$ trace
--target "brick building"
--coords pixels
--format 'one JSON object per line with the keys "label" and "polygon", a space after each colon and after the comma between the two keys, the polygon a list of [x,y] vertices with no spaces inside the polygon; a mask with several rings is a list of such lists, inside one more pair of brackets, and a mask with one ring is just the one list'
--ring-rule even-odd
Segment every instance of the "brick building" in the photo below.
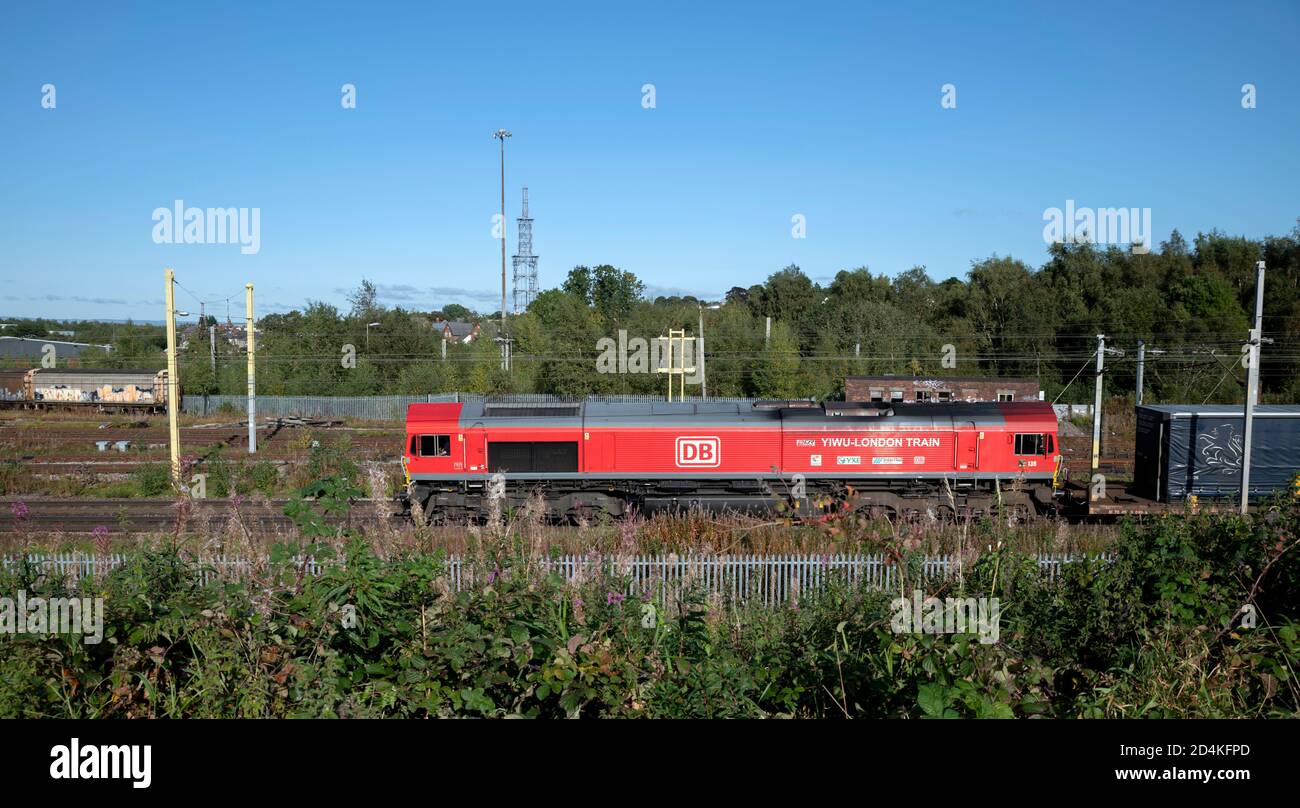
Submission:
{"label": "brick building", "polygon": [[846,378],[845,397],[848,401],[916,402],[921,401],[1016,401],[1041,400],[1042,394],[1037,379],[1025,377],[941,376],[926,376],[913,378],[893,376],[851,376]]}

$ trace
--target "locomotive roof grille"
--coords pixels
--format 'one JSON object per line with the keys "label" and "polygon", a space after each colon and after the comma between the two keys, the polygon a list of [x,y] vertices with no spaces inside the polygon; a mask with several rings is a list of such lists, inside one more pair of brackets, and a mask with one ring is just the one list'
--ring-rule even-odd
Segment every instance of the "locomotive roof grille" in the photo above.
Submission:
{"label": "locomotive roof grille", "polygon": [[829,417],[856,416],[891,416],[895,414],[892,404],[865,402],[826,402],[824,406],[824,412]]}
{"label": "locomotive roof grille", "polygon": [[817,402],[809,399],[795,399],[791,400],[781,399],[765,399],[752,402],[752,408],[758,410],[773,410],[799,408],[804,408],[808,409],[820,407],[822,405]]}
{"label": "locomotive roof grille", "polygon": [[550,404],[539,403],[528,405],[509,405],[487,404],[484,408],[483,417],[517,418],[522,417],[575,417],[579,415],[581,405],[573,404]]}

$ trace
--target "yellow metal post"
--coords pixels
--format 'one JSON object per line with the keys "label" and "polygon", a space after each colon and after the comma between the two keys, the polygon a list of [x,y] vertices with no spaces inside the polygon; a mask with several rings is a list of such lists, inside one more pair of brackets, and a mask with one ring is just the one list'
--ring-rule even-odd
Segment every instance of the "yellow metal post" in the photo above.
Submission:
{"label": "yellow metal post", "polygon": [[255,339],[254,316],[254,299],[253,284],[249,282],[246,286],[246,318],[247,364],[248,448],[250,454],[255,454],[257,450],[255,389]]}
{"label": "yellow metal post", "polygon": [[695,374],[697,366],[693,363],[687,367],[686,348],[689,340],[692,345],[696,340],[688,337],[684,328],[680,333],[679,339],[680,349],[680,354],[682,358],[682,364],[679,375],[679,401],[684,401],[685,397],[685,390],[686,378],[688,374]]}
{"label": "yellow metal post", "polygon": [[678,372],[677,367],[674,363],[674,356],[681,356],[676,353],[677,345],[674,341],[676,332],[671,330],[669,332],[669,366],[668,389],[668,401],[673,401],[674,383],[675,376]]}
{"label": "yellow metal post", "polygon": [[174,297],[174,270],[168,267],[165,271],[165,290],[167,349],[167,409],[169,425],[170,460],[172,483],[177,490],[181,489],[180,447],[177,408],[178,388],[177,350]]}
{"label": "yellow metal post", "polygon": [[1095,501],[1096,484],[1099,471],[1103,395],[1105,343],[1105,335],[1098,334],[1097,339],[1096,368],[1091,457],[1091,474],[1089,482],[1089,501]]}
{"label": "yellow metal post", "polygon": [[[687,339],[685,329],[679,330],[669,329],[667,337],[658,338],[667,349],[667,367],[656,368],[658,372],[668,374],[668,401],[673,401],[674,385],[674,376],[678,377],[678,400],[684,400],[685,377],[687,373],[695,373],[695,365],[687,366],[685,348]],[[680,365],[674,363],[674,353],[680,357]],[[673,349],[676,343],[676,351]]]}

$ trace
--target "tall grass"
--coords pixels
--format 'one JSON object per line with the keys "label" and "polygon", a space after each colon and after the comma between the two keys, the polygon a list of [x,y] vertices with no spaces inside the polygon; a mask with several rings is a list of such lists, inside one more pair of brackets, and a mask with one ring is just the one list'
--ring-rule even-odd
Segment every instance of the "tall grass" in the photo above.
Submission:
{"label": "tall grass", "polygon": [[[1110,548],[1122,529],[1117,525],[1071,524],[1054,519],[1012,524],[986,519],[945,522],[923,520],[912,523],[853,516],[815,524],[782,519],[691,511],[562,525],[547,523],[540,501],[502,514],[502,525],[546,553],[719,554],[868,554],[884,552],[943,554],[958,553],[969,559],[1000,547],[1024,553],[1094,554]],[[422,525],[422,520],[393,520],[395,504],[389,499],[375,499],[355,509],[356,530],[380,553],[417,547],[463,554],[482,538],[487,527],[478,524]],[[276,543],[295,538],[297,528],[267,534],[248,514],[249,504],[266,500],[262,489],[252,489],[221,515],[242,533],[248,532],[255,552],[263,552]],[[187,549],[217,546],[232,526],[217,528],[192,514],[180,535],[166,531],[165,540]],[[89,538],[84,535],[37,531],[28,536],[30,545],[57,551],[87,550]],[[112,530],[114,551],[155,545],[160,536],[119,533],[111,513],[105,512],[105,524]],[[366,493],[387,492],[393,483],[386,470],[370,467],[365,478]],[[0,533],[0,548],[5,548],[5,534]],[[209,477],[209,493],[213,492],[213,479]]]}
{"label": "tall grass", "polygon": [[[299,533],[269,548],[241,585],[203,583],[183,551],[168,543],[133,555],[128,564],[97,579],[62,580],[21,564],[0,575],[0,591],[24,590],[29,596],[94,595],[105,600],[105,643],[85,644],[80,636],[19,634],[0,644],[0,717],[407,716],[652,717],[757,717],[1300,716],[1297,621],[1300,617],[1299,504],[1279,504],[1258,517],[1170,518],[1124,528],[1111,562],[1071,564],[1057,580],[1044,580],[1026,555],[998,546],[973,559],[960,582],[909,581],[934,596],[997,597],[1004,603],[1000,639],[984,643],[972,633],[913,633],[892,628],[890,596],[834,581],[774,608],[704,594],[688,584],[667,604],[630,594],[616,564],[596,566],[582,580],[566,581],[546,570],[539,515],[505,513],[469,531],[467,585],[457,591],[448,585],[442,553],[417,544],[376,548],[377,538],[319,520],[361,492],[340,481],[318,484],[291,507]],[[307,576],[295,557],[337,558],[317,576]],[[724,535],[687,521],[702,542]],[[619,553],[631,550],[636,539],[624,525]],[[1245,603],[1260,619],[1247,627],[1240,615]]]}

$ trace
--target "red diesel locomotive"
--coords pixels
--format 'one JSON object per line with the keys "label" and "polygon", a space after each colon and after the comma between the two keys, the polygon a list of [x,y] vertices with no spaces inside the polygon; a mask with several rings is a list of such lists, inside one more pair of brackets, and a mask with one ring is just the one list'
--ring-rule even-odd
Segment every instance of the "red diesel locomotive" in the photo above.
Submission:
{"label": "red diesel locomotive", "polygon": [[539,495],[553,519],[701,506],[713,510],[763,510],[783,500],[807,515],[840,500],[891,515],[974,513],[1008,512],[1026,515],[1052,508],[1057,466],[1057,421],[1051,405],[1041,402],[879,404],[851,402],[655,403],[586,403],[507,403],[479,402],[409,405],[403,462],[410,501],[419,503],[428,518],[472,519],[484,513],[493,495],[516,507]]}

